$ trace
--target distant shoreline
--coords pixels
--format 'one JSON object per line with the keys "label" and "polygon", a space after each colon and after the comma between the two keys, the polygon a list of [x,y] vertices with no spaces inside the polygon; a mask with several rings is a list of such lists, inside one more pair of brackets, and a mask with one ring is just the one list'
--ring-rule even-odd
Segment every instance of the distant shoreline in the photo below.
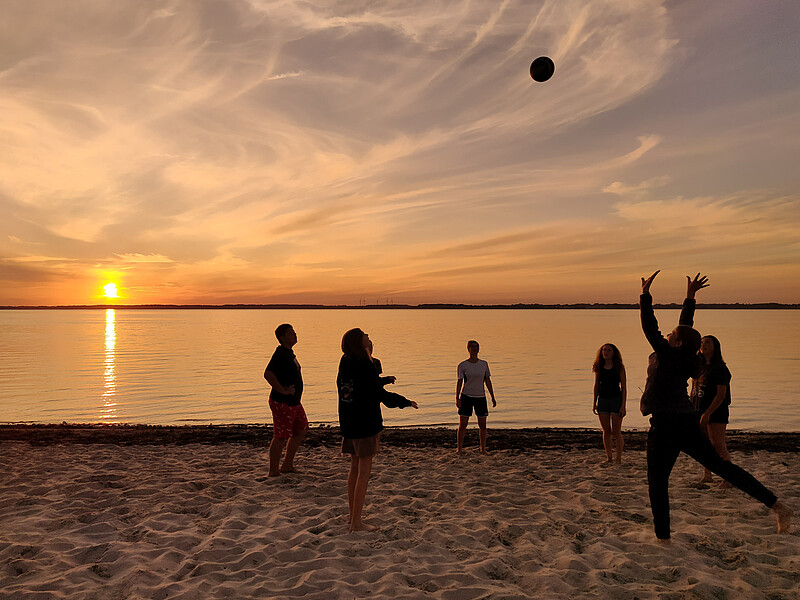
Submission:
{"label": "distant shoreline", "polygon": [[[0,306],[0,310],[105,310],[109,309],[168,310],[360,310],[519,310],[547,310],[562,309],[571,310],[594,309],[638,309],[638,303],[595,303],[551,304],[492,304],[488,305],[454,304],[440,303],[442,304],[419,304],[415,305],[403,304],[350,305],[300,304],[107,304],[85,305],[38,305],[34,306],[16,305]],[[800,304],[787,304],[768,302],[764,303],[698,303],[697,309],[748,310],[800,310]],[[679,309],[682,304],[674,303],[654,304],[657,309]]]}

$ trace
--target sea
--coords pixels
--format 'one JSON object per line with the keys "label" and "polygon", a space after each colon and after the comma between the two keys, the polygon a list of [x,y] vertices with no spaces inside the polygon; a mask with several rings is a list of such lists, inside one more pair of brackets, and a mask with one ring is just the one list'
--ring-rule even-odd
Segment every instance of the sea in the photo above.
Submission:
{"label": "sea", "polygon": [[[89,308],[36,310],[18,309],[0,310],[0,422],[6,423],[255,424],[271,422],[264,369],[277,344],[273,329],[284,321],[293,324],[299,340],[294,349],[301,366],[305,384],[303,402],[311,424],[337,424],[336,377],[343,333],[356,326],[369,333],[386,374],[398,377],[390,389],[418,402],[419,409],[383,409],[385,424],[391,426],[451,426],[457,422],[455,396],[457,364],[468,357],[466,342],[473,338],[481,343],[480,357],[489,363],[498,404],[489,414],[489,427],[597,427],[599,422],[591,410],[593,383],[592,363],[599,347],[609,341],[620,349],[628,377],[628,411],[623,426],[642,430],[648,423],[638,410],[650,349],[641,331],[637,309],[497,309],[353,308],[229,309]],[[695,322],[697,330],[720,338],[723,356],[733,374],[730,429],[754,431],[800,431],[800,310],[698,309]],[[677,323],[678,309],[656,310],[665,333]]]}

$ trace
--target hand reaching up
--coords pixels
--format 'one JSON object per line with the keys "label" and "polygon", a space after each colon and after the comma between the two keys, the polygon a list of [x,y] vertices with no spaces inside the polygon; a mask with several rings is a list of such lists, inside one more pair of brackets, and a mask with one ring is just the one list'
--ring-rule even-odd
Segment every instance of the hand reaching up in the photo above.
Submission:
{"label": "hand reaching up", "polygon": [[709,287],[708,280],[708,276],[701,276],[699,272],[693,279],[687,275],[687,298],[691,299],[695,299],[695,293],[701,289]]}
{"label": "hand reaching up", "polygon": [[653,281],[660,271],[659,269],[646,279],[643,277],[641,278],[642,288],[642,293],[649,293],[650,287]]}

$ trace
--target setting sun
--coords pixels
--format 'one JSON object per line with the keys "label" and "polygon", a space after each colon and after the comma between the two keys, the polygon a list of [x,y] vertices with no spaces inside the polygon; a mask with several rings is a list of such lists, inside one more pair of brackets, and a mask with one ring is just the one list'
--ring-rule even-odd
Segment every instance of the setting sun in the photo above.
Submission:
{"label": "setting sun", "polygon": [[103,286],[104,293],[104,297],[111,298],[119,298],[117,287],[116,283],[109,283]]}

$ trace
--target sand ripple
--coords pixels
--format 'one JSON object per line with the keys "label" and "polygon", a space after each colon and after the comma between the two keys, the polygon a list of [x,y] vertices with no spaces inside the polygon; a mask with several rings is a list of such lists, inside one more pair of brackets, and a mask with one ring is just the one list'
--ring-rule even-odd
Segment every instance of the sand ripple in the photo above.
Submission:
{"label": "sand ripple", "polygon": [[[265,450],[242,444],[165,446],[61,445],[38,447],[17,441],[0,443],[0,599],[157,599],[270,598],[338,599],[367,598],[435,598],[443,600],[550,598],[731,598],[800,599],[800,547],[798,534],[778,535],[770,512],[736,490],[724,491],[694,485],[700,470],[689,458],[680,458],[672,479],[674,545],[665,548],[655,542],[651,529],[642,452],[631,452],[626,466],[599,469],[599,451],[503,450],[484,458],[472,452],[461,458],[446,449],[388,448],[378,457],[367,500],[367,521],[381,527],[377,533],[346,534],[346,462],[333,447],[303,448],[298,464],[305,472],[276,479],[266,478]],[[759,452],[734,456],[798,512],[798,454]]]}

